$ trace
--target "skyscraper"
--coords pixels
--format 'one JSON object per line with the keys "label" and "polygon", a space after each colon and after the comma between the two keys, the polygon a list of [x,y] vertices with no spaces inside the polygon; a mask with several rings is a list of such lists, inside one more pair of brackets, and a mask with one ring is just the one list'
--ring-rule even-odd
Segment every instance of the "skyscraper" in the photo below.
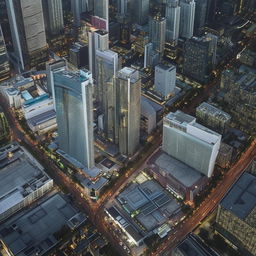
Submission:
{"label": "skyscraper", "polygon": [[108,32],[101,30],[97,30],[93,29],[88,33],[89,41],[89,68],[92,74],[93,78],[97,77],[96,76],[95,69],[96,51],[97,50],[102,50],[100,51],[108,50],[109,48],[109,36]]}
{"label": "skyscraper", "polygon": [[149,34],[150,42],[154,43],[153,44],[154,49],[157,51],[161,54],[163,54],[165,46],[166,32],[166,20],[165,18],[158,16],[154,16],[156,17],[151,17],[149,23]]}
{"label": "skyscraper", "polygon": [[195,10],[195,16],[194,29],[196,34],[199,34],[200,30],[201,29],[203,28],[206,22],[206,20],[208,4],[209,1],[207,0],[195,0],[196,5]]}
{"label": "skyscraper", "polygon": [[1,26],[0,24],[0,82],[4,80],[9,78],[10,74],[10,67],[7,52],[5,44],[5,42]]}
{"label": "skyscraper", "polygon": [[135,3],[136,5],[134,9],[135,15],[135,22],[140,25],[144,25],[148,22],[149,10],[149,0],[137,0]]}
{"label": "skyscraper", "polygon": [[104,19],[108,19],[108,12],[109,4],[109,0],[94,0],[94,15],[100,17]]}
{"label": "skyscraper", "polygon": [[77,68],[80,69],[86,67],[88,68],[89,61],[88,52],[88,45],[80,42],[75,42],[71,47],[69,51],[69,62]]}
{"label": "skyscraper", "polygon": [[117,12],[119,16],[126,16],[128,14],[129,10],[129,0],[117,0]]}
{"label": "skyscraper", "polygon": [[184,56],[183,73],[187,76],[196,80],[199,82],[204,83],[208,82],[210,76],[215,64],[216,58],[217,38],[213,35],[209,34],[201,38],[194,37],[186,41],[184,51]]}
{"label": "skyscraper", "polygon": [[180,18],[180,36],[186,38],[191,38],[193,35],[194,27],[195,9],[195,4],[194,0],[180,0],[181,13]]}
{"label": "skyscraper", "polygon": [[114,141],[115,135],[115,125],[116,95],[114,79],[116,75],[118,68],[118,54],[110,50],[101,51],[96,49],[96,64],[97,92],[101,110],[103,114],[104,126],[104,133],[108,139]]}
{"label": "skyscraper", "polygon": [[155,50],[154,49],[153,43],[149,43],[145,45],[144,50],[144,68],[149,67],[154,67],[159,63],[160,59],[160,53]]}
{"label": "skyscraper", "polygon": [[14,50],[14,56],[16,60],[14,64],[18,69],[23,70],[32,68],[45,63],[48,58],[46,38],[43,14],[42,4],[41,0],[10,0],[6,1],[7,5],[8,14],[11,31]]}
{"label": "skyscraper", "polygon": [[107,24],[107,29],[106,29],[108,32],[109,16],[109,0],[94,0],[94,16],[97,16],[105,20],[106,20]]}
{"label": "skyscraper", "polygon": [[81,17],[81,0],[75,0],[71,1],[71,9],[73,14],[74,20],[74,25],[78,27],[79,27],[81,22],[80,23]]}
{"label": "skyscraper", "polygon": [[75,72],[69,71],[64,68],[53,71],[54,83],[54,92],[58,129],[58,136],[59,148],[69,155],[74,158],[88,168],[94,167],[94,150],[93,127],[93,109],[92,98],[93,82],[91,74],[89,71],[79,71]]}
{"label": "skyscraper", "polygon": [[213,171],[220,146],[221,140],[221,135],[197,123],[195,118],[180,111],[176,111],[175,113],[170,113],[164,118],[163,133],[163,144],[162,149],[168,154],[183,162],[193,168],[202,173],[208,177],[211,177]]}
{"label": "skyscraper", "polygon": [[116,82],[116,100],[117,98],[116,107],[117,123],[118,141],[120,153],[127,156],[130,156],[134,154],[138,148],[139,144],[140,130],[140,120],[141,106],[140,102],[141,98],[141,82],[139,76],[139,72],[136,70],[131,68],[125,67],[118,72]]}
{"label": "skyscraper", "polygon": [[[54,86],[53,71],[62,67],[66,67],[67,65],[67,61],[64,59],[59,58],[58,60],[50,60],[50,61],[46,63],[47,81],[47,88],[50,95],[52,95],[52,96],[55,101],[54,93]],[[55,106],[55,102],[54,103],[54,108]]]}
{"label": "skyscraper", "polygon": [[49,36],[53,36],[58,35],[62,32],[64,28],[63,13],[62,0],[44,0],[42,1],[44,14],[45,28],[48,35]]}
{"label": "skyscraper", "polygon": [[176,81],[176,67],[172,65],[173,66],[166,66],[162,64],[160,64],[155,67],[155,81],[154,79],[155,88],[158,94],[159,94],[165,99],[169,98],[168,97],[173,91],[175,87]]}
{"label": "skyscraper", "polygon": [[180,19],[180,10],[179,1],[177,0],[168,0],[166,6],[166,40],[169,41],[176,43],[179,37]]}

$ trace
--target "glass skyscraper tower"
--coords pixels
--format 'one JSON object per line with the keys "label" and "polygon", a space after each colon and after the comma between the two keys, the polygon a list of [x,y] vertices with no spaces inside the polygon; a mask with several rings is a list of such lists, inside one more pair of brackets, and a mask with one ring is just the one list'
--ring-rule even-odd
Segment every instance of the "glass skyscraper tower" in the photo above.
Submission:
{"label": "glass skyscraper tower", "polygon": [[91,74],[89,71],[77,71],[75,72],[66,70],[64,67],[58,70],[55,70],[53,74],[54,82],[54,96],[55,100],[59,140],[58,139],[60,149],[83,164],[86,168],[90,168],[94,167],[94,156],[93,121],[93,105],[92,100],[93,82]]}
{"label": "glass skyscraper tower", "polygon": [[42,4],[41,0],[8,0],[7,2],[6,0],[9,21],[11,30],[13,44],[14,50],[14,56],[16,60],[14,64],[17,68],[21,70],[25,70],[42,65],[47,61],[48,57],[46,38],[44,22]]}
{"label": "glass skyscraper tower", "polygon": [[7,53],[4,39],[1,27],[1,24],[0,26],[0,82],[5,79],[9,78],[10,72],[10,67]]}

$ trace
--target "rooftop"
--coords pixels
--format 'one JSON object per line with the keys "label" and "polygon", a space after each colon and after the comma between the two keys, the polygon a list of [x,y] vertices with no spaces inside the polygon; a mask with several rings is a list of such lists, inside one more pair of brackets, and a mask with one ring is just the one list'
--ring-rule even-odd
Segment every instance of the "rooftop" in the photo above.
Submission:
{"label": "rooftop", "polygon": [[231,119],[231,116],[227,113],[216,107],[208,103],[204,102],[202,104],[198,106],[196,110],[199,111],[201,111],[216,118],[228,121],[229,120]]}
{"label": "rooftop", "polygon": [[227,210],[231,212],[236,216],[241,219],[245,220],[246,218],[252,211],[256,206],[256,177],[246,172],[245,172],[233,186],[229,192],[221,202],[220,205]]}
{"label": "rooftop", "polygon": [[137,177],[136,179],[138,183],[131,183],[124,191],[120,193],[117,199],[122,206],[129,214],[137,219],[148,231],[152,230],[165,222],[167,218],[178,213],[180,209],[179,205],[174,198],[165,192],[162,186],[160,186],[155,180],[150,180],[144,176],[142,177]]}
{"label": "rooftop", "polygon": [[98,168],[97,167],[87,168],[77,160],[65,152],[59,149],[56,152],[68,162],[76,168],[80,169],[88,176],[92,178],[96,178],[101,172],[102,171]]}
{"label": "rooftop", "polygon": [[178,110],[175,113],[171,112],[164,118],[164,126],[169,126],[182,131],[195,137],[209,144],[215,144],[219,142],[221,138],[221,135],[200,124],[196,122],[196,118],[187,114],[183,113],[183,112]]}
{"label": "rooftop", "polygon": [[50,110],[46,112],[44,112],[27,120],[27,122],[33,126],[36,126],[48,121],[52,119],[56,118],[56,114],[55,110],[51,109],[53,110]]}
{"label": "rooftop", "polygon": [[139,241],[143,238],[131,224],[125,219],[123,217],[115,207],[109,207],[111,208],[107,209],[108,214],[116,221],[119,222],[119,223],[125,230],[135,241]]}
{"label": "rooftop", "polygon": [[182,255],[187,256],[218,256],[218,254],[209,247],[199,239],[196,235],[192,234],[191,234],[182,242],[178,245],[177,249],[182,252]]}
{"label": "rooftop", "polygon": [[15,215],[0,226],[0,236],[6,245],[15,256],[21,256],[42,255],[57,244],[61,237],[61,231],[65,225],[72,227],[78,226],[85,220],[85,217],[80,216],[76,210],[69,204],[68,204],[60,194],[55,194],[39,205]]}
{"label": "rooftop", "polygon": [[91,190],[94,189],[96,191],[98,191],[102,189],[109,181],[109,180],[103,177],[101,177],[95,181],[91,181],[90,179],[85,179],[81,181],[82,186],[87,188]]}
{"label": "rooftop", "polygon": [[5,212],[12,207],[16,205],[23,200],[32,193],[47,183],[52,180],[43,172],[43,168],[39,164],[32,160],[30,156],[20,148],[18,144],[12,144],[7,146],[0,149],[0,210],[0,214]]}
{"label": "rooftop", "polygon": [[136,70],[132,68],[128,67],[125,67],[121,69],[118,73],[118,78],[125,80],[126,80],[130,79],[132,83],[136,83],[139,79],[139,74],[138,70]]}
{"label": "rooftop", "polygon": [[155,171],[159,172],[161,169],[161,172],[165,172],[165,173],[167,177],[169,176],[175,178],[175,179],[186,187],[191,187],[199,181],[204,177],[204,175],[180,161],[172,157],[166,153],[160,150],[160,151],[155,154],[149,161],[149,164],[151,164],[151,168]]}
{"label": "rooftop", "polygon": [[85,81],[90,80],[91,74],[91,72],[87,70],[83,69],[85,70],[72,71],[62,67],[60,68],[55,70],[54,73],[54,74],[59,75],[65,78],[76,82],[81,83]]}
{"label": "rooftop", "polygon": [[178,111],[174,112],[176,113],[171,112],[167,115],[166,116],[164,121],[169,121],[177,123],[183,126],[186,126],[187,124],[194,123],[196,120],[196,118],[187,114],[186,114],[183,112],[178,110]]}
{"label": "rooftop", "polygon": [[168,70],[172,70],[176,68],[175,67],[174,65],[169,66],[161,64],[159,64],[154,68],[159,68],[166,71]]}

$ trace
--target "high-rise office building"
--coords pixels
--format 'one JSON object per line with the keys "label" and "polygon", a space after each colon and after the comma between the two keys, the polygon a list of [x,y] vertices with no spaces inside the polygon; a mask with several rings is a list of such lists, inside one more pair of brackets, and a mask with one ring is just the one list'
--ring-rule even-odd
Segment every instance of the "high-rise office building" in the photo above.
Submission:
{"label": "high-rise office building", "polygon": [[88,68],[89,62],[88,45],[80,42],[77,42],[73,44],[69,51],[69,62],[77,68],[80,69],[85,67]]}
{"label": "high-rise office building", "polygon": [[155,78],[154,80],[155,88],[158,94],[160,95],[165,99],[169,98],[168,97],[174,90],[176,82],[176,67],[172,65],[171,67],[161,64],[160,64],[155,67]]}
{"label": "high-rise office building", "polygon": [[10,68],[9,61],[6,48],[5,42],[1,26],[0,24],[0,82],[4,80],[9,78],[10,76]]}
{"label": "high-rise office building", "polygon": [[44,22],[42,4],[41,0],[10,0],[6,2],[7,6],[9,20],[12,36],[13,45],[14,49],[14,56],[16,60],[14,64],[17,68],[21,70],[30,69],[44,64],[48,57],[46,38]]}
{"label": "high-rise office building", "polygon": [[90,71],[79,71],[73,72],[63,68],[54,71],[53,75],[54,83],[54,93],[56,108],[58,131],[58,136],[59,148],[70,156],[77,160],[87,168],[91,168],[94,167],[94,156],[93,121],[93,105],[92,101],[93,81]]}
{"label": "high-rise office building", "polygon": [[193,35],[194,28],[195,10],[195,4],[194,0],[180,0],[181,13],[180,18],[180,37],[187,38],[191,38]]}
{"label": "high-rise office building", "polygon": [[117,10],[118,16],[124,16],[128,15],[129,9],[129,2],[131,1],[127,0],[117,0]]}
{"label": "high-rise office building", "polygon": [[6,33],[9,37],[10,33],[10,30],[9,25],[7,12],[6,1],[4,0],[0,0],[0,23],[4,34],[6,37]]}
{"label": "high-rise office building", "polygon": [[205,26],[207,14],[208,2],[210,1],[206,0],[195,0],[195,15],[194,26],[194,30],[196,34],[199,34],[201,29]]}
{"label": "high-rise office building", "polygon": [[179,1],[177,0],[168,0],[166,6],[166,40],[169,41],[174,42],[174,44],[176,44],[179,37],[180,19],[180,10]]}
{"label": "high-rise office building", "polygon": [[47,33],[48,37],[55,36],[61,34],[64,29],[63,13],[62,0],[43,0],[42,2],[44,15],[45,29]]}
{"label": "high-rise office building", "polygon": [[118,72],[116,82],[116,104],[117,130],[118,136],[117,140],[119,145],[119,150],[122,155],[130,156],[134,154],[138,148],[139,144],[140,132],[140,120],[141,106],[140,102],[141,98],[141,83],[138,71],[132,68],[125,67]]}
{"label": "high-rise office building", "polygon": [[221,135],[197,123],[195,118],[180,111],[176,111],[175,113],[170,113],[164,118],[163,133],[163,144],[162,148],[166,153],[202,173],[210,178],[213,172],[221,141]]}
{"label": "high-rise office building", "polygon": [[102,51],[96,49],[96,68],[97,88],[96,90],[98,95],[97,96],[103,116],[104,123],[103,125],[104,133],[108,139],[113,141],[115,137],[115,119],[116,99],[116,95],[114,79],[116,75],[118,68],[118,54],[110,50]]}
{"label": "high-rise office building", "polygon": [[166,19],[162,17],[158,16],[154,16],[156,17],[151,17],[149,23],[149,38],[151,43],[152,41],[154,49],[160,53],[162,55],[164,51],[166,38]]}
{"label": "high-rise office building", "polygon": [[[50,60],[50,61],[46,63],[47,81],[47,88],[50,95],[52,95],[53,99],[55,99],[54,94],[54,86],[53,71],[62,67],[66,67],[67,65],[67,61],[64,59],[59,58],[58,60]],[[55,104],[54,102],[54,106],[55,108]]]}
{"label": "high-rise office building", "polygon": [[95,0],[72,0],[71,3],[71,10],[73,14],[74,20],[74,25],[78,27],[81,25],[81,13],[86,12],[92,11],[93,9],[93,1]]}
{"label": "high-rise office building", "polygon": [[74,0],[72,1],[71,2],[71,9],[73,14],[74,20],[74,25],[78,27],[81,25],[81,0]]}
{"label": "high-rise office building", "polygon": [[138,1],[134,2],[136,6],[135,7],[134,9],[133,9],[135,13],[134,18],[135,18],[135,22],[140,25],[144,25],[148,22],[149,10],[149,0],[136,0]]}
{"label": "high-rise office building", "polygon": [[144,50],[144,68],[150,67],[154,67],[153,68],[159,63],[160,59],[160,53],[155,50],[154,49],[153,43],[149,43],[145,45]]}
{"label": "high-rise office building", "polygon": [[107,25],[106,26],[107,29],[106,29],[108,32],[109,16],[109,0],[94,0],[94,16],[96,16],[105,20],[106,20]]}
{"label": "high-rise office building", "polygon": [[183,73],[187,76],[201,83],[207,83],[209,80],[212,71],[215,65],[216,58],[217,42],[217,38],[213,35],[209,34],[200,38],[194,37],[186,41],[184,49],[184,56]]}
{"label": "high-rise office building", "polygon": [[94,15],[100,17],[104,19],[108,19],[109,0],[94,0]]}
{"label": "high-rise office building", "polygon": [[93,29],[88,33],[89,41],[89,68],[92,74],[93,78],[97,77],[96,76],[95,69],[96,54],[96,50],[99,50],[104,51],[109,49],[109,36],[108,32],[101,30],[97,30]]}

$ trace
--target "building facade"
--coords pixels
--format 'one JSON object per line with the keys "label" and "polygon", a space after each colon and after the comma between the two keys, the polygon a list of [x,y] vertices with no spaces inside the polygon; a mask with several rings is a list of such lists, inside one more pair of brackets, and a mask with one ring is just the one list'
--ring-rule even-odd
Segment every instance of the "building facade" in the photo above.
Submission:
{"label": "building facade", "polygon": [[141,96],[141,82],[139,76],[139,72],[131,68],[125,67],[118,72],[116,82],[116,95],[117,103],[116,101],[117,123],[118,141],[120,153],[124,155],[130,156],[134,154],[138,148],[139,144],[140,134],[140,124],[141,102],[140,104]]}
{"label": "building facade", "polygon": [[107,26],[106,24],[106,29],[108,32],[109,28],[108,30],[109,24],[108,26],[109,22],[109,0],[95,0],[94,2],[93,0],[94,6],[94,16],[96,16],[105,20],[106,20]]}
{"label": "building facade", "polygon": [[108,32],[101,30],[98,30],[93,29],[88,32],[89,53],[89,69],[91,72],[94,79],[95,79],[96,73],[96,69],[95,71],[96,66],[94,65],[96,65],[95,60],[96,62],[96,51],[99,50],[104,51],[109,49],[109,36]]}
{"label": "building facade", "polygon": [[174,90],[176,82],[176,67],[172,65],[170,66],[171,67],[160,64],[155,67],[155,81],[154,79],[155,88],[158,94],[162,96],[165,99],[167,99],[170,94],[172,94]]}
{"label": "building facade", "polygon": [[149,36],[150,42],[152,42],[154,50],[155,50],[162,55],[164,51],[166,39],[166,19],[162,17],[158,16],[154,16],[156,17],[150,17],[149,24]]}
{"label": "building facade", "polygon": [[177,42],[179,37],[180,21],[180,10],[179,1],[177,0],[168,0],[166,6],[166,40],[174,43],[175,45]]}
{"label": "building facade", "polygon": [[221,141],[221,135],[197,123],[195,118],[180,111],[176,111],[175,113],[170,113],[164,118],[163,133],[163,143],[162,148],[166,153],[183,162],[189,166],[202,173],[210,178],[213,172]]}
{"label": "building facade", "polygon": [[0,24],[0,82],[9,78],[10,76],[10,68],[8,56],[7,52],[4,38],[1,26]]}
{"label": "building facade", "polygon": [[212,72],[215,65],[216,58],[217,42],[216,37],[211,35],[207,35],[202,37],[194,37],[190,39],[185,42],[184,52],[183,74],[201,83],[206,83],[209,81]]}
{"label": "building facade", "polygon": [[210,128],[221,133],[222,135],[226,130],[231,120],[231,116],[227,113],[216,107],[206,102],[201,103],[196,109],[196,116],[198,120],[201,124],[205,125]]}
{"label": "building facade", "polygon": [[180,16],[180,37],[186,38],[188,39],[192,37],[193,36],[194,28],[195,10],[195,4],[194,0],[180,0],[181,13]]}
{"label": "building facade", "polygon": [[97,99],[98,99],[101,111],[103,114],[103,123],[104,129],[103,131],[107,138],[113,141],[115,137],[115,124],[116,116],[115,118],[116,100],[116,93],[114,79],[116,76],[118,68],[118,54],[110,50],[103,51],[97,50],[96,53],[96,67],[97,87],[96,92],[97,90]]}
{"label": "building facade", "polygon": [[221,202],[218,207],[216,222],[217,226],[216,227],[218,232],[233,244],[239,250],[242,255],[247,256],[251,256],[256,254],[256,229],[255,225],[256,211],[256,193],[255,189],[256,181],[256,177],[246,172],[245,172],[234,185],[229,192]]}
{"label": "building facade", "polygon": [[92,99],[93,83],[91,73],[84,71],[71,72],[64,69],[55,70],[53,75],[54,81],[54,94],[56,110],[59,140],[59,148],[88,168],[92,168],[94,165],[94,147],[93,124],[93,110]]}
{"label": "building facade", "polygon": [[45,25],[45,29],[47,33],[48,37],[55,36],[60,34],[63,33],[64,28],[63,13],[62,0],[43,0],[42,2],[43,6],[44,16]]}
{"label": "building facade", "polygon": [[12,37],[14,52],[11,59],[15,59],[14,62],[15,67],[19,70],[27,70],[39,66],[43,65],[48,59],[48,55],[44,22],[42,3],[40,0],[11,0],[7,2],[7,8]]}
{"label": "building facade", "polygon": [[139,0],[135,2],[134,2],[136,6],[133,10],[135,11],[135,22],[140,25],[144,25],[148,22],[149,12],[149,0]]}

